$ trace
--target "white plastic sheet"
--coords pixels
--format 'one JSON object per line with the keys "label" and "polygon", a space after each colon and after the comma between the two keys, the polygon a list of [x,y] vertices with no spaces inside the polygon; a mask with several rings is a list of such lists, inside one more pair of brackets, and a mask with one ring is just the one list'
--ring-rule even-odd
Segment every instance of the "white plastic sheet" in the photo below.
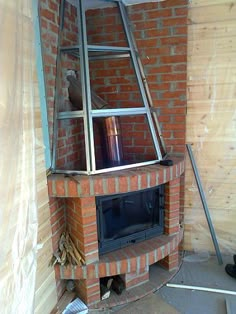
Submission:
{"label": "white plastic sheet", "polygon": [[0,0],[0,120],[0,224],[0,310],[1,314],[33,313],[33,305],[36,267],[37,225],[37,214],[35,168],[35,153],[34,98],[33,75],[35,71],[35,54],[34,50],[31,1],[27,0],[9,1]]}

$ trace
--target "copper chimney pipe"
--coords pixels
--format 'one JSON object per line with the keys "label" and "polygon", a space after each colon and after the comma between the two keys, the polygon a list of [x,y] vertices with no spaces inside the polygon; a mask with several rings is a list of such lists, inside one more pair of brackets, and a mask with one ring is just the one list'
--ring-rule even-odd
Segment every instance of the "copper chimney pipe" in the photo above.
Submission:
{"label": "copper chimney pipe", "polygon": [[112,166],[118,166],[123,164],[123,151],[121,137],[121,132],[120,127],[119,118],[115,116],[111,116],[113,117],[108,117],[104,119],[104,124],[106,132],[106,139],[107,147],[108,161],[111,167]]}

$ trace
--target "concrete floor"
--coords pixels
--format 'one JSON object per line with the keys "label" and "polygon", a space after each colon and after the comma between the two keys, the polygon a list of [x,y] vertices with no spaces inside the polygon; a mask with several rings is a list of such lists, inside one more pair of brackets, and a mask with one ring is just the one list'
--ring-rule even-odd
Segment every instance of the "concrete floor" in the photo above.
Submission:
{"label": "concrete floor", "polygon": [[[188,290],[163,286],[163,287],[156,292],[135,302],[130,303],[124,306],[116,307],[108,310],[100,311],[89,311],[89,313],[103,313],[108,314],[112,313],[121,314],[142,314],[144,313],[157,314],[231,314],[236,313],[236,296],[225,294],[198,291],[194,290]],[[186,255],[178,273],[170,282],[178,284],[196,286],[234,291],[236,291],[236,279],[232,278],[226,274],[224,268],[227,263],[233,263],[232,256],[223,256],[224,265],[218,265],[217,258],[213,256],[206,255],[201,258],[196,255],[190,257]]]}

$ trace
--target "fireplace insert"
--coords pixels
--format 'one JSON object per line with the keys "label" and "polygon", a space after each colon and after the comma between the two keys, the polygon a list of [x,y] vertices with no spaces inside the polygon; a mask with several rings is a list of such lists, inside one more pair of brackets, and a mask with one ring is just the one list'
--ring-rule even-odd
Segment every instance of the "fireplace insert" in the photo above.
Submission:
{"label": "fireplace insert", "polygon": [[99,252],[101,254],[109,252],[126,246],[152,237],[162,234],[164,229],[164,184],[156,187],[134,192],[98,197],[96,197],[97,218],[98,230]]}

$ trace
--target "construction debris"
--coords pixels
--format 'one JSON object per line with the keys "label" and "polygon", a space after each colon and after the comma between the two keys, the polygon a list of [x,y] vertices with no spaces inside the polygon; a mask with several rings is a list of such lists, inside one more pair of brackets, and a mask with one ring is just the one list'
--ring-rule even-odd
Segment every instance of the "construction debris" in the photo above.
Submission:
{"label": "construction debris", "polygon": [[60,238],[59,242],[58,251],[54,253],[52,258],[49,264],[50,266],[54,266],[55,264],[59,264],[63,266],[72,265],[77,265],[82,266],[80,265],[85,265],[85,261],[83,257],[79,251],[74,244],[68,232],[63,232]]}
{"label": "construction debris", "polygon": [[113,279],[111,287],[113,291],[114,290],[117,293],[115,294],[121,295],[123,291],[124,289],[125,291],[125,284],[121,277],[118,275],[116,276],[114,276]]}
{"label": "construction debris", "polygon": [[113,278],[111,277],[104,277],[106,278],[101,278],[100,281],[100,288],[101,296],[101,300],[104,300],[110,297],[110,295],[111,291],[110,291],[113,280]]}

